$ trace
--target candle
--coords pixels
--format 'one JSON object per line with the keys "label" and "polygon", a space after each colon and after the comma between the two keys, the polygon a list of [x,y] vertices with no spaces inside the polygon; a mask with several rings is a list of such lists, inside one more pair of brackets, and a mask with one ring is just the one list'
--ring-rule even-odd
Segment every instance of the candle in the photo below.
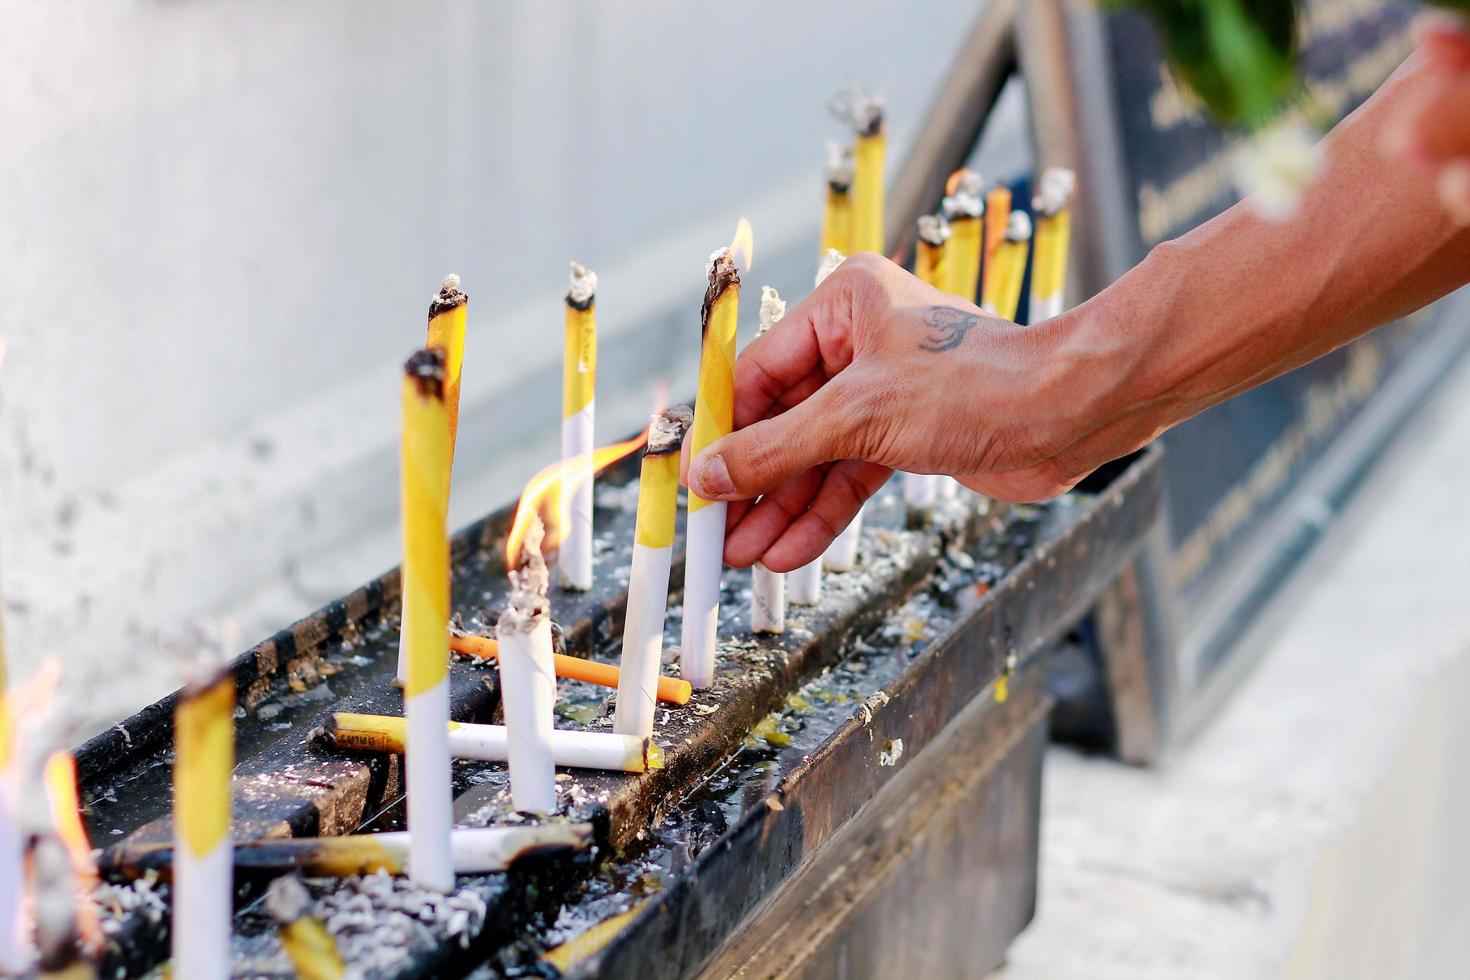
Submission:
{"label": "candle", "polygon": [[[752,631],[757,633],[780,634],[784,632],[785,604],[785,575],[768,569],[758,561],[752,568],[751,603],[749,617]],[[763,285],[757,337],[764,335],[784,316],[786,305],[774,288]]]}
{"label": "candle", "polygon": [[[650,738],[624,734],[565,730],[552,731],[552,748],[555,765],[564,767],[636,772],[662,768],[663,752]],[[336,749],[403,754],[406,742],[404,719],[386,716],[341,712],[333,715],[322,731],[322,737]],[[504,763],[508,760],[509,740],[506,726],[452,722],[447,725],[450,754],[455,758]]]}
{"label": "candle", "polygon": [[[467,311],[467,296],[460,288],[461,281],[459,275],[451,274],[443,280],[440,290],[432,299],[429,307],[426,348],[438,348],[444,351],[444,404],[449,443],[447,466],[452,470],[454,452],[457,440],[457,426]],[[407,628],[400,633],[399,657],[395,683],[402,688],[407,674]],[[406,567],[401,570],[406,592]],[[446,487],[450,478],[446,475]]]}
{"label": "candle", "polygon": [[647,738],[652,734],[658,692],[679,486],[679,452],[693,419],[689,408],[679,406],[653,416],[641,467],[638,504],[621,653],[614,730],[617,734]]}
{"label": "candle", "polygon": [[946,249],[940,240],[941,253],[947,260],[942,271],[925,280],[945,291],[957,295],[970,302],[976,302],[981,268],[982,240],[982,215],[984,208],[981,196],[981,176],[973,170],[964,167],[951,175],[948,184],[948,194],[942,201],[942,216],[947,220],[951,237]]}
{"label": "candle", "polygon": [[1058,315],[1065,309],[1064,296],[1071,223],[1069,201],[1075,189],[1075,173],[1066,168],[1048,168],[1039,179],[1039,193],[1033,198],[1033,209],[1036,214],[1033,250],[1034,254],[1028,321],[1037,323]]}
{"label": "candle", "polygon": [[592,456],[594,445],[595,390],[597,347],[595,311],[596,274],[573,261],[571,265],[570,288],[565,300],[565,352],[563,378],[562,458],[564,465],[561,484],[562,510],[569,517],[558,558],[558,584],[565,589],[585,591],[592,586],[593,532],[593,487]]}
{"label": "candle", "polygon": [[300,980],[339,980],[346,976],[346,967],[335,941],[320,921],[311,912],[313,901],[305,886],[296,877],[284,876],[272,882],[266,893],[265,908],[277,925],[280,939]]}
{"label": "candle", "polygon": [[0,689],[0,973],[20,973],[28,967],[23,906],[23,861],[22,838],[18,824],[18,794],[16,756],[15,718],[11,692]]}
{"label": "candle", "polygon": [[993,262],[995,274],[988,282],[991,289],[987,307],[987,311],[1013,321],[1017,313],[1032,234],[1032,225],[1029,215],[1023,211],[1011,211],[1006,238],[996,250]]}
{"label": "candle", "polygon": [[407,672],[404,687],[404,709],[407,720],[410,750],[407,755],[407,818],[413,846],[412,877],[419,886],[445,892],[453,888],[453,872],[449,856],[451,813],[450,760],[446,738],[449,713],[447,620],[449,609],[449,551],[446,528],[451,444],[446,415],[446,354],[442,348],[430,348],[414,353],[405,364],[402,391],[401,496],[404,561],[402,577],[403,646],[407,651]]}
{"label": "candle", "polygon": [[[822,567],[838,572],[850,571],[856,564],[858,547],[860,542],[863,516],[861,508],[851,521],[831,542],[821,558],[790,573],[788,584],[788,597],[794,604],[813,605],[820,599]],[[819,286],[844,261],[845,255],[829,251],[814,278],[814,286]]]}
{"label": "candle", "polygon": [[984,254],[980,294],[982,298],[988,294],[992,264],[995,252],[1005,239],[1008,227],[1012,201],[1011,191],[1005,186],[998,184],[986,194],[984,208]]}
{"label": "candle", "polygon": [[231,776],[234,763],[234,733],[235,683],[232,674],[224,673],[186,687],[176,707],[174,721],[175,748],[174,775],[174,881],[172,901],[172,971],[175,976],[206,979],[230,977],[233,898],[231,831]]}
{"label": "candle", "polygon": [[867,96],[859,89],[853,92],[847,103],[848,117],[856,132],[855,159],[852,184],[853,206],[851,251],[884,254],[884,171],[885,141],[883,103],[879,98]]}
{"label": "candle", "polygon": [[[411,868],[411,832],[386,832],[333,837],[268,839],[238,842],[233,849],[233,862],[242,877],[261,878],[296,872],[311,877],[342,877],[386,872],[401,876]],[[454,829],[450,839],[450,854],[455,874],[480,874],[504,871],[522,857],[553,849],[582,850],[591,844],[593,833],[590,824],[550,822],[534,826]],[[173,848],[168,845],[125,843],[102,851],[98,867],[108,880],[131,880],[153,872],[166,877],[175,866]]]}
{"label": "candle", "polygon": [[[553,662],[557,677],[578,680],[600,686],[618,688],[620,672],[617,666],[562,654],[554,653]],[[499,659],[499,644],[495,638],[472,635],[458,635],[451,633],[449,640],[450,649],[458,653],[483,659]],[[692,685],[680,678],[659,676],[656,695],[660,701],[682,705],[688,703],[692,693]]]}
{"label": "candle", "polygon": [[[978,276],[979,241],[978,195],[969,194],[970,185],[978,181],[978,175],[964,169],[951,178],[951,185],[955,186],[955,195],[944,198],[945,211],[958,215],[957,226],[951,225],[942,214],[920,216],[917,220],[915,273],[920,280],[939,289],[965,296],[966,269],[973,267],[974,276]],[[922,512],[932,508],[941,493],[941,487],[954,487],[953,481],[931,474],[904,473],[902,483],[905,502],[910,510]],[[975,210],[972,215],[967,204],[955,205],[956,200],[966,201],[973,196]],[[974,291],[974,277],[968,279],[968,288]],[[958,229],[965,229],[963,238]]]}
{"label": "candle", "polygon": [[[698,394],[691,432],[691,459],[733,429],[734,365],[740,282],[734,256],[742,254],[748,269],[750,261],[751,233],[749,224],[742,218],[731,246],[711,254],[707,269],[708,285],[701,311],[702,342]],[[682,676],[697,689],[710,686],[714,681],[721,570],[727,506],[723,501],[707,501],[692,492],[688,494],[687,513],[686,569],[681,659]]]}
{"label": "candle", "polygon": [[845,253],[851,249],[852,204],[850,191],[853,177],[854,156],[852,147],[828,141],[827,186],[821,241],[822,254],[832,249]]}
{"label": "candle", "polygon": [[[544,531],[540,518],[532,516],[522,541],[523,569],[510,571],[511,587],[508,606],[497,623],[502,706],[508,731],[507,750],[513,806],[522,813],[548,814],[556,810],[555,758],[552,744],[556,685],[548,600],[548,574],[540,549]],[[447,735],[447,726],[440,722],[440,735]]]}
{"label": "candle", "polygon": [[82,817],[75,760],[70,752],[56,749],[46,758],[43,775],[51,816],[51,825],[58,839],[64,844],[72,866],[72,878],[82,899],[75,903],[75,927],[88,951],[94,953],[100,952],[104,940],[96,906],[87,899],[97,881],[96,868],[91,856],[92,850]]}

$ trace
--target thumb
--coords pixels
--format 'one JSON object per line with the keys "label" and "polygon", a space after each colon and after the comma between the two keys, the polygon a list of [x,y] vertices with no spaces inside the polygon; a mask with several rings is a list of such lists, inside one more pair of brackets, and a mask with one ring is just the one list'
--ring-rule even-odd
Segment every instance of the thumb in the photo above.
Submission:
{"label": "thumb", "polygon": [[818,464],[845,457],[851,421],[842,409],[839,381],[834,380],[799,404],[777,416],[754,423],[716,441],[699,454],[689,468],[688,484],[691,491],[708,500],[743,500],[765,494]]}

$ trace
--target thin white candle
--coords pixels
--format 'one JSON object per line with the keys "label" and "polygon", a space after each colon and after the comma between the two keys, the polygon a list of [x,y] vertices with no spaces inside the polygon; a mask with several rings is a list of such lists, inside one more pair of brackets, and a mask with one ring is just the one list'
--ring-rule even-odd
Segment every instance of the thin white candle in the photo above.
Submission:
{"label": "thin white candle", "polygon": [[680,405],[652,417],[641,469],[635,534],[628,587],[628,599],[620,658],[614,732],[646,739],[652,734],[656,708],[678,501],[679,450],[692,423],[692,412]]}
{"label": "thin white candle", "polygon": [[562,588],[585,591],[591,588],[593,573],[593,484],[592,455],[594,448],[595,389],[597,344],[595,313],[596,273],[574,262],[571,266],[570,288],[566,298],[565,358],[563,391],[562,460],[569,464],[563,473],[563,481],[572,485],[564,501],[568,522],[557,560],[558,582]]}
{"label": "thin white candle", "polygon": [[[751,602],[749,617],[752,631],[757,633],[782,634],[785,628],[785,574],[771,571],[758,561],[752,568]],[[763,286],[757,337],[767,334],[785,314],[786,304],[773,287]]]}
{"label": "thin white candle", "polygon": [[[851,571],[855,566],[861,537],[863,514],[861,507],[849,523],[834,539],[820,558],[791,574],[803,576],[803,580],[789,585],[789,597],[795,604],[815,604],[820,596],[822,566],[837,572]],[[845,256],[835,250],[829,250],[819,267],[813,284],[818,287],[844,260]]]}
{"label": "thin white candle", "polygon": [[552,745],[556,683],[548,599],[548,574],[540,549],[544,531],[539,518],[532,520],[524,544],[525,566],[520,571],[512,571],[509,604],[497,623],[502,705],[508,731],[508,758],[513,806],[522,813],[548,814],[556,810],[555,756]]}

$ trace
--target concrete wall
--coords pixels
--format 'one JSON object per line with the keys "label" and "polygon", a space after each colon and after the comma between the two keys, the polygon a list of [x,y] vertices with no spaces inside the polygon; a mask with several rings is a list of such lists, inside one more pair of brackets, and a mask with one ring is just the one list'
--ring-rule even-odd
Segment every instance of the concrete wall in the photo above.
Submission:
{"label": "concrete wall", "polygon": [[560,299],[571,257],[598,269],[604,348],[599,435],[611,439],[639,425],[660,377],[689,392],[703,260],[747,213],[757,229],[755,280],[802,292],[814,267],[824,138],[840,132],[823,111],[831,92],[859,78],[889,95],[895,161],[978,4],[956,0],[902,6],[867,0],[709,4],[435,3],[9,0],[0,13],[0,330],[9,348],[0,385],[0,543],[11,669],[19,674],[53,653],[73,664],[73,704],[94,720],[119,716],[174,685],[175,669],[160,644],[189,642],[189,623],[233,617],[243,646],[396,562],[396,365],[422,338],[425,305],[443,273],[460,272],[472,299],[454,524],[504,502],[554,451]]}

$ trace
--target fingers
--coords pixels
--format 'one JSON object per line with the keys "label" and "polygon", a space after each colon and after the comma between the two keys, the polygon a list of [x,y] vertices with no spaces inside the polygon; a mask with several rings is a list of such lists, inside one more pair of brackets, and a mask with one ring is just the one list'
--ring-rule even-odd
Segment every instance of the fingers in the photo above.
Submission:
{"label": "fingers", "polygon": [[1406,162],[1434,167],[1455,158],[1470,156],[1470,71],[1461,71],[1439,78],[1425,78],[1423,94],[1412,104],[1406,107],[1384,137],[1391,155]]}
{"label": "fingers", "polygon": [[856,516],[868,498],[879,490],[893,472],[885,466],[860,461],[843,460],[827,468],[820,487],[809,508],[785,528],[759,558],[771,571],[791,571],[819,557],[837,536]]}
{"label": "fingers", "polygon": [[741,519],[727,529],[724,555],[726,563],[734,567],[745,567],[761,559],[769,547],[798,519],[805,513],[823,482],[828,466],[820,466],[804,472],[756,501],[738,502],[748,507]]}
{"label": "fingers", "polygon": [[778,487],[816,465],[849,455],[847,438],[858,423],[853,410],[857,400],[844,397],[846,387],[839,381],[830,382],[806,400],[780,415],[757,421],[722,438],[704,450],[688,468],[687,479],[690,490],[709,500],[737,500],[753,498]]}

